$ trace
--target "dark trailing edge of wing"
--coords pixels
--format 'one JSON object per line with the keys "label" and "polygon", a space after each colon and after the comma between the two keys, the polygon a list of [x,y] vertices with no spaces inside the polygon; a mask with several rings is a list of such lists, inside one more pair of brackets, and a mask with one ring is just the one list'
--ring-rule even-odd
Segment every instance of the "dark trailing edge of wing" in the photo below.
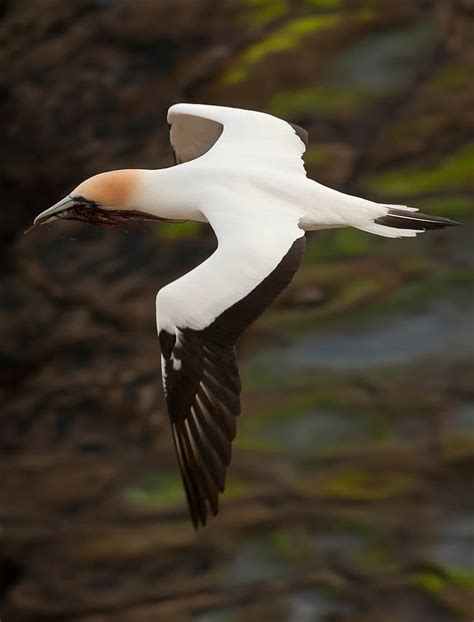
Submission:
{"label": "dark trailing edge of wing", "polygon": [[293,244],[276,268],[249,294],[224,312],[207,327],[200,331],[187,328],[178,329],[176,336],[162,329],[159,336],[164,365],[165,392],[177,456],[193,524],[197,528],[206,524],[209,510],[215,516],[218,512],[218,494],[224,490],[226,469],[231,460],[231,443],[236,433],[236,418],[240,413],[240,397],[241,387],[235,349],[237,339],[289,284],[301,261],[305,246],[305,239],[302,234]]}
{"label": "dark trailing edge of wing", "polygon": [[207,327],[202,332],[208,339],[230,344],[234,344],[238,338],[264,311],[283,290],[287,287],[298,268],[303,256],[305,247],[305,238],[302,234],[293,244],[277,266],[258,286],[245,297],[226,310]]}

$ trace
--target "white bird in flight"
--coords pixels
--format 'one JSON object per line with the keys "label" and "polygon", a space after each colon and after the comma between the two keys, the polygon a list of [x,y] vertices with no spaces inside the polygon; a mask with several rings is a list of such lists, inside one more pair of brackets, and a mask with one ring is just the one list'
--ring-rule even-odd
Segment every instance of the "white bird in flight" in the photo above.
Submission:
{"label": "white bird in flight", "polygon": [[309,139],[305,130],[266,113],[218,106],[182,103],[169,108],[170,139],[177,166],[155,170],[120,170],[102,173],[85,180],[64,199],[38,216],[33,226],[57,219],[78,220],[107,225],[142,219],[171,220],[192,220],[209,223],[217,236],[218,246],[215,252],[199,266],[159,291],[156,300],[157,327],[161,349],[163,383],[175,447],[194,528],[206,525],[209,512],[218,515],[218,493],[224,491],[226,470],[231,460],[231,445],[236,433],[236,418],[239,414],[241,386],[235,351],[236,342],[248,327],[289,284],[303,257],[306,231],[350,226],[370,233],[393,238],[414,236],[423,231],[459,224],[449,219],[426,215],[406,206],[380,204],[333,190],[307,178],[302,157]]}

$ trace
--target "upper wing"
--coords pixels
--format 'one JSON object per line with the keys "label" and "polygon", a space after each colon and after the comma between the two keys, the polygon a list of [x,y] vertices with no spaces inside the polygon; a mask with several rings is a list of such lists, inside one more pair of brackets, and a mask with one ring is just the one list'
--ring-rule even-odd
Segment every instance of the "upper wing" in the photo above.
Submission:
{"label": "upper wing", "polygon": [[188,114],[175,114],[170,116],[170,140],[175,158],[177,164],[195,159],[201,156],[205,153],[215,144],[222,133],[223,129],[223,124],[202,117],[192,116]]}
{"label": "upper wing", "polygon": [[168,122],[170,126],[170,140],[177,164],[193,160],[202,156],[218,143],[219,145],[232,144],[232,158],[241,156],[247,159],[250,152],[253,158],[271,158],[282,153],[293,159],[302,167],[301,156],[308,144],[308,134],[304,129],[265,113],[241,109],[197,104],[175,104],[168,110]]}
{"label": "upper wing", "polygon": [[259,248],[255,243],[255,232],[250,230],[250,224],[240,224],[240,230],[232,237],[220,235],[218,249],[211,257],[195,269],[161,290],[157,297],[157,318],[162,357],[163,382],[176,450],[191,515],[195,527],[206,524],[209,509],[215,516],[218,511],[218,493],[224,490],[226,469],[231,459],[231,444],[236,432],[235,418],[240,414],[240,381],[235,352],[235,343],[244,330],[252,323],[288,284],[298,267],[304,252],[305,240],[303,231],[294,222],[290,224],[286,220],[279,226],[272,227],[272,233]]}

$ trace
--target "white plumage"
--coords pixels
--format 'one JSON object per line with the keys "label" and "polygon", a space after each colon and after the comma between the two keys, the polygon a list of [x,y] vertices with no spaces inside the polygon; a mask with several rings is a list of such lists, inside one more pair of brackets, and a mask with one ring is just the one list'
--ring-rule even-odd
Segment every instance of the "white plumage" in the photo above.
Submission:
{"label": "white plumage", "polygon": [[209,510],[215,515],[218,511],[218,493],[224,490],[226,468],[231,460],[231,444],[236,432],[235,418],[240,412],[240,382],[235,353],[236,340],[289,283],[303,256],[305,231],[349,226],[387,237],[413,236],[422,231],[457,224],[447,219],[428,216],[405,206],[384,205],[335,191],[307,178],[302,158],[307,140],[307,133],[297,126],[261,112],[198,104],[176,104],[169,109],[170,139],[178,166],[157,170],[126,170],[100,174],[82,183],[67,197],[37,217],[35,225],[57,218],[82,220],[103,224],[116,224],[128,219],[197,220],[211,225],[218,239],[218,249],[198,267],[160,290],[156,300],[157,323],[162,355],[162,377],[176,450],[193,522],[196,527],[206,523]]}

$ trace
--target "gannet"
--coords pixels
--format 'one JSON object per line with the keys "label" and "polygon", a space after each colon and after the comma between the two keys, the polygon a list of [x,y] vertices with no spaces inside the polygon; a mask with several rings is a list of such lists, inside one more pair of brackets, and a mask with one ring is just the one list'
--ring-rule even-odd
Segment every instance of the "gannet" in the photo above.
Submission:
{"label": "gannet", "polygon": [[226,470],[231,461],[231,444],[236,434],[236,418],[240,413],[241,386],[235,348],[239,337],[288,285],[300,264],[305,250],[305,231],[349,226],[371,233],[392,238],[415,236],[422,231],[460,224],[446,218],[426,215],[411,207],[378,203],[336,191],[307,178],[302,156],[308,143],[308,132],[297,126],[263,112],[217,106],[181,103],[169,108],[170,141],[175,156],[176,166],[155,170],[118,170],[98,174],[80,183],[70,194],[36,218],[33,226],[57,219],[80,220],[97,224],[114,225],[131,220],[151,219],[179,221],[192,220],[209,223],[216,234],[218,245],[214,253],[200,265],[160,290],[156,299],[157,328],[161,352],[163,385],[177,457],[194,528],[204,526],[210,513],[218,515],[218,494],[224,491]]}

